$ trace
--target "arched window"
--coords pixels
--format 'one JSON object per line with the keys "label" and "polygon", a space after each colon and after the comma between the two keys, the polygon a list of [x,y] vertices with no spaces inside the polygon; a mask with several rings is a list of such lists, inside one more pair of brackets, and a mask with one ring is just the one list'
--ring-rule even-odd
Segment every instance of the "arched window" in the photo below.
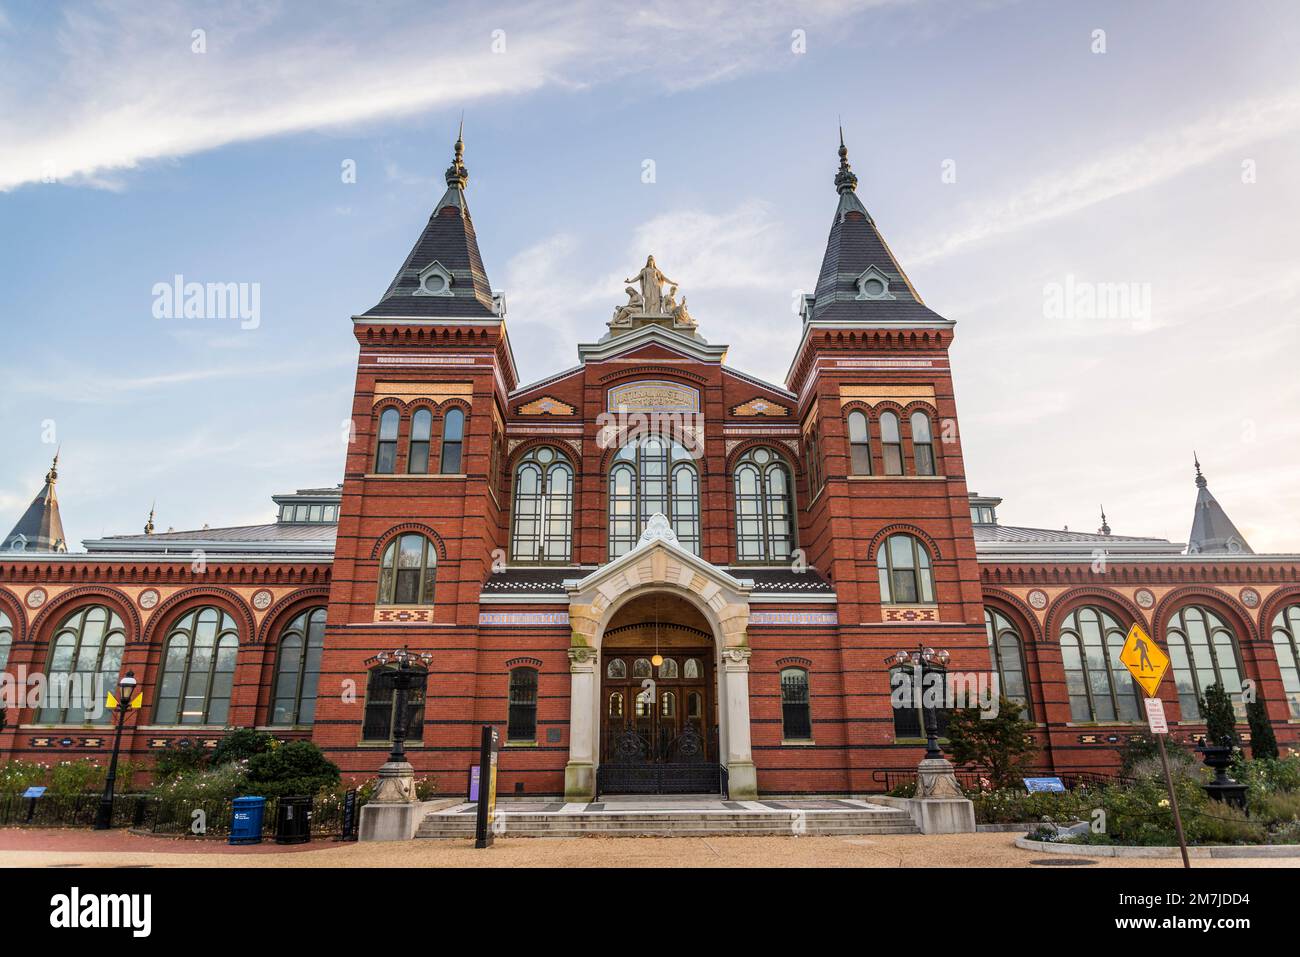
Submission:
{"label": "arched window", "polygon": [[[116,687],[125,643],[125,630],[119,616],[101,604],[78,608],[65,617],[51,638],[46,697],[36,719],[40,724],[106,723],[111,719],[108,710],[102,707],[104,695]],[[88,718],[86,711],[97,711],[99,716]]]}
{"label": "arched window", "polygon": [[932,476],[936,474],[935,461],[930,420],[925,413],[918,411],[913,413],[910,419],[911,427],[915,469],[915,475]]}
{"label": "arched window", "polygon": [[930,556],[924,544],[914,536],[902,533],[889,536],[878,548],[877,561],[882,604],[932,604],[935,600]]}
{"label": "arched window", "polygon": [[568,458],[551,447],[538,447],[523,456],[516,468],[514,485],[512,555],[513,561],[532,563],[565,563],[570,560],[571,552],[574,470]]}
{"label": "arched window", "polygon": [[811,740],[812,736],[808,676],[805,669],[792,667],[783,669],[780,673],[782,706],[783,740]]}
{"label": "arched window", "polygon": [[518,742],[534,742],[536,738],[538,689],[538,670],[530,667],[516,667],[510,671],[507,741]]}
{"label": "arched window", "polygon": [[1098,721],[1137,721],[1139,712],[1139,689],[1119,657],[1126,638],[1126,631],[1111,614],[1101,608],[1086,606],[1072,611],[1062,623],[1059,639],[1071,709],[1072,720],[1079,722]]}
{"label": "arched window", "polygon": [[793,510],[791,499],[792,484],[789,469],[781,458],[767,448],[756,448],[745,454],[738,462],[734,475],[737,543],[737,560],[743,562],[773,561],[783,562],[789,559],[794,547]]}
{"label": "arched window", "polygon": [[1300,605],[1292,605],[1278,612],[1272,623],[1272,638],[1291,718],[1300,718]]}
{"label": "arched window", "polygon": [[1183,720],[1194,721],[1201,719],[1200,700],[1209,686],[1218,682],[1232,698],[1239,720],[1244,720],[1244,706],[1241,695],[1242,687],[1236,636],[1228,625],[1215,613],[1204,607],[1189,605],[1176,612],[1170,620],[1166,629],[1166,638]]}
{"label": "arched window", "polygon": [[666,679],[675,679],[679,677],[678,662],[672,658],[665,658],[659,668],[659,677]]}
{"label": "arched window", "polygon": [[425,474],[429,473],[430,447],[433,416],[429,408],[419,408],[412,414],[408,458],[408,474]]}
{"label": "arched window", "polygon": [[624,445],[615,456],[609,474],[609,558],[614,559],[631,550],[636,544],[648,520],[658,511],[667,516],[682,547],[698,555],[700,542],[700,524],[698,475],[686,448],[676,441],[649,436]]}
{"label": "arched window", "polygon": [[608,717],[621,718],[624,712],[624,698],[622,692],[614,692],[610,694],[608,704]]}
{"label": "arched window", "polygon": [[433,603],[436,566],[436,552],[433,543],[423,535],[416,533],[407,533],[396,538],[385,548],[381,562],[377,603],[383,605],[427,605]]}
{"label": "arched window", "polygon": [[884,471],[885,475],[904,475],[901,437],[898,416],[891,411],[884,411],[879,418],[881,436]]}
{"label": "arched window", "polygon": [[606,668],[606,677],[613,679],[625,679],[627,676],[627,669],[626,662],[622,659],[615,658],[608,660]]}
{"label": "arched window", "polygon": [[850,448],[850,475],[872,475],[872,461],[868,418],[863,412],[854,410],[848,414],[848,429]]}
{"label": "arched window", "polygon": [[224,725],[227,721],[238,646],[238,631],[234,619],[221,608],[205,606],[183,615],[171,628],[166,639],[154,721],[161,725],[187,724]]}
{"label": "arched window", "polygon": [[[395,665],[380,665],[370,669],[368,675],[366,701],[362,731],[362,740],[372,742],[388,742],[392,740],[396,719],[397,698],[394,683],[394,675],[397,669]],[[423,736],[425,692],[427,673],[421,668],[416,668],[418,678],[407,694],[407,742],[422,742]]]}
{"label": "arched window", "polygon": [[984,614],[990,657],[998,675],[1000,695],[1021,705],[1023,709],[1021,718],[1031,718],[1031,704],[1027,693],[1026,670],[1023,652],[1023,642],[1020,634],[1009,618],[1000,612],[986,607]]}
{"label": "arched window", "polygon": [[316,607],[302,612],[294,617],[282,631],[278,645],[274,694],[270,724],[275,725],[308,725],[313,723],[326,620],[326,608]]}
{"label": "arched window", "polygon": [[650,660],[646,658],[636,658],[633,664],[632,673],[633,678],[647,678],[652,677],[652,666]]}
{"label": "arched window", "polygon": [[6,667],[12,645],[13,635],[12,621],[4,611],[0,610],[0,672]]}
{"label": "arched window", "polygon": [[375,468],[375,472],[379,474],[393,474],[396,469],[396,456],[400,415],[397,409],[391,407],[384,410],[380,416]]}
{"label": "arched window", "polygon": [[445,474],[460,474],[462,470],[462,455],[464,432],[464,411],[457,407],[453,407],[444,414],[442,440],[440,473]]}
{"label": "arched window", "polygon": [[687,679],[698,679],[702,677],[702,672],[700,663],[698,659],[691,658],[686,660],[683,670],[684,677]]}

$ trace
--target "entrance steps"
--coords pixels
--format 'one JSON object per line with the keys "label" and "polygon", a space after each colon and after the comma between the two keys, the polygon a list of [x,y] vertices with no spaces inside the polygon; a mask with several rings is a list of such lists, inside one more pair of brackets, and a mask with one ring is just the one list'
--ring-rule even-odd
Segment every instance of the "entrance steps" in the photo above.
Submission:
{"label": "entrance steps", "polygon": [[[498,805],[498,837],[576,838],[589,837],[814,836],[845,836],[871,834],[920,834],[908,812],[854,800],[823,800],[723,801],[719,799],[672,801],[662,799],[634,800],[612,799],[591,803],[535,802]],[[476,818],[474,805],[462,804],[428,814],[419,827],[416,837],[438,839],[473,839]]]}

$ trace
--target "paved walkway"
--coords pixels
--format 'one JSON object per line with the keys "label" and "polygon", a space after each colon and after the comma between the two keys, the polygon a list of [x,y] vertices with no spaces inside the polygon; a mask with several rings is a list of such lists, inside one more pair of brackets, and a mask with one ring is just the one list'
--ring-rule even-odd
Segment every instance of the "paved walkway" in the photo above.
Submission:
{"label": "paved walkway", "polygon": [[[857,837],[777,837],[501,839],[490,849],[474,850],[471,841],[457,840],[354,844],[338,844],[326,841],[285,848],[270,844],[235,848],[221,843],[132,836],[126,832],[6,829],[0,830],[0,867],[38,866],[72,868],[83,866],[134,867],[357,867],[380,866],[444,867],[966,867],[1062,867],[1063,857],[1038,866],[1047,856],[1016,848],[1011,832],[938,836],[876,835]],[[1193,869],[1232,867],[1295,867],[1299,862],[1292,860],[1210,860],[1193,862]],[[1098,859],[1090,867],[1181,867],[1178,860],[1124,859]]]}

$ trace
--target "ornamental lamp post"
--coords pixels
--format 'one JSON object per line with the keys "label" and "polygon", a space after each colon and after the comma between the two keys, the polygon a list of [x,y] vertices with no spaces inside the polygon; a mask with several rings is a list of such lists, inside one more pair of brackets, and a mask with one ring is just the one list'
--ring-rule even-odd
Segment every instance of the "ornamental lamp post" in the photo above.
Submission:
{"label": "ornamental lamp post", "polygon": [[408,704],[410,691],[425,678],[433,657],[430,653],[414,653],[404,646],[391,652],[381,652],[368,661],[384,666],[392,665],[391,679],[394,692],[394,710],[392,732],[392,747],[387,759],[378,771],[376,788],[369,803],[405,805],[415,801],[414,769],[405,756],[405,742],[408,732]]}
{"label": "ornamental lamp post", "polygon": [[[930,674],[944,674],[951,656],[947,650],[937,650],[919,643],[917,649],[911,653],[900,651],[884,660],[892,667],[911,666],[919,670],[921,676],[920,691],[923,696],[926,676]],[[925,760],[944,759],[944,753],[938,743],[938,734],[937,707],[926,707],[922,696],[922,710],[926,740]]]}
{"label": "ornamental lamp post", "polygon": [[130,711],[140,709],[142,699],[135,693],[138,683],[132,671],[128,671],[119,679],[116,700],[110,692],[108,704],[115,716],[114,742],[103,794],[102,794],[93,828],[98,831],[111,828],[115,785],[122,732],[126,716]]}

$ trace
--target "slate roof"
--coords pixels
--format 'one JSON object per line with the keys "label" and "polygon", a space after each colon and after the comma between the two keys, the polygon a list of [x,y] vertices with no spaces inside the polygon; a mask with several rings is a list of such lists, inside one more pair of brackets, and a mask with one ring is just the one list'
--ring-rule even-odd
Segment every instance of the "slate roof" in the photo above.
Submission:
{"label": "slate roof", "polygon": [[[907,322],[947,321],[923,303],[877,227],[872,217],[856,194],[857,176],[852,173],[841,133],[840,167],[834,180],[840,197],[830,231],[823,261],[815,289],[811,315],[813,320],[860,321],[897,320]],[[858,278],[873,265],[888,279],[889,299],[859,299]]]}
{"label": "slate roof", "polygon": [[1100,551],[1113,555],[1139,555],[1167,557],[1182,555],[1182,544],[1155,537],[1108,535],[1062,530],[1012,526],[997,524],[974,524],[973,531],[977,555],[981,559],[992,560],[1003,559],[1011,555],[1076,557],[1090,559]]}
{"label": "slate roof", "polygon": [[58,456],[57,452],[41,490],[4,540],[1,550],[8,551],[20,547],[27,552],[65,552],[67,548],[55,488],[57,477]]}
{"label": "slate roof", "polygon": [[[362,315],[368,317],[487,319],[496,317],[491,289],[480,254],[473,225],[464,194],[469,172],[463,163],[463,142],[458,138],[453,162],[446,172],[447,190],[434,209],[428,222],[380,301]],[[415,295],[420,286],[419,273],[435,261],[451,273],[451,296]]]}
{"label": "slate roof", "polygon": [[157,553],[192,550],[196,548],[229,554],[265,554],[284,551],[299,554],[332,554],[338,527],[332,523],[269,523],[256,525],[176,531],[150,534],[116,535],[83,542],[88,553],[123,552]]}
{"label": "slate roof", "polygon": [[[522,594],[561,595],[565,593],[563,581],[581,579],[596,569],[590,567],[509,567],[504,571],[490,576],[483,586],[482,594]],[[814,570],[798,573],[786,568],[758,568],[743,566],[733,566],[725,569],[732,577],[753,580],[755,593],[822,594],[833,597],[835,589]]]}
{"label": "slate roof", "polygon": [[1201,472],[1199,461],[1196,461],[1196,475],[1195,482],[1198,489],[1188,547],[1188,554],[1212,554],[1219,553],[1254,554],[1253,550],[1209,490],[1207,481]]}

